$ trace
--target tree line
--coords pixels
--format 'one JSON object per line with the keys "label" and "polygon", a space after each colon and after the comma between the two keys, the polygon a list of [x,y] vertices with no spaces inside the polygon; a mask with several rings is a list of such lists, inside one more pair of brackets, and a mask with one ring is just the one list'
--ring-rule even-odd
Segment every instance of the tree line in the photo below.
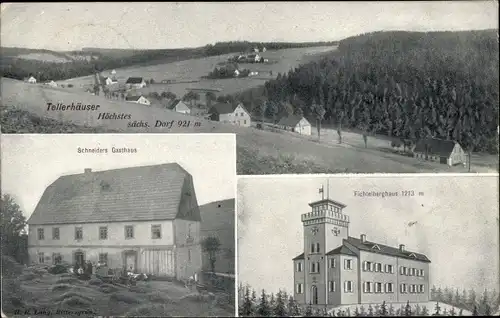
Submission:
{"label": "tree line", "polygon": [[489,316],[500,307],[500,300],[498,292],[495,290],[492,291],[485,289],[483,293],[477,293],[474,289],[458,291],[460,289],[446,287],[444,288],[433,286],[430,291],[430,296],[431,300],[444,303],[473,312],[473,315]]}
{"label": "tree line", "polygon": [[18,263],[27,264],[29,260],[28,253],[28,236],[26,232],[26,227],[27,223],[20,207],[10,195],[5,194],[0,198],[1,210],[1,244],[2,256],[9,256],[15,259]]}
{"label": "tree line", "polygon": [[467,151],[498,153],[499,59],[498,40],[496,30],[484,31],[450,32],[377,32],[354,37],[340,41],[337,51],[320,59],[300,66],[265,83],[263,87],[254,88],[236,95],[254,115],[274,119],[294,113],[306,116],[320,128],[323,120],[338,128],[339,136],[343,127],[360,130],[367,134],[384,134],[396,139],[416,141],[424,138],[433,137],[458,141]]}

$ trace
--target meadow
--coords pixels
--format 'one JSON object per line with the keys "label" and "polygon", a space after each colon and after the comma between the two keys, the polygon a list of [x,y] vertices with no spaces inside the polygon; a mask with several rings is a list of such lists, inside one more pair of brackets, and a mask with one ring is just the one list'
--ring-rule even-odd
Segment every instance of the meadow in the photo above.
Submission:
{"label": "meadow", "polygon": [[[242,127],[205,120],[201,118],[186,115],[159,108],[135,104],[117,100],[110,100],[79,91],[29,84],[19,81],[2,78],[2,132],[37,132],[40,128],[55,133],[69,125],[74,132],[78,132],[79,127],[88,126],[84,129],[101,128],[108,131],[135,133],[141,132],[150,133],[166,132],[177,133],[236,133],[238,149],[238,174],[308,173],[364,173],[379,172],[383,173],[446,172],[467,172],[466,168],[460,166],[450,167],[436,163],[417,160],[388,151],[381,151],[371,146],[384,143],[390,149],[390,141],[374,136],[369,138],[369,147],[365,150],[361,134],[345,132],[342,144],[337,144],[333,136],[324,135],[318,143],[316,136],[302,136],[288,132],[272,129],[261,130],[253,127]],[[101,112],[131,114],[131,121],[150,122],[150,128],[128,127],[128,120],[97,120],[98,113],[71,111],[61,112],[47,111],[46,102],[99,104]],[[157,121],[174,121],[173,128],[153,127]],[[473,160],[471,172],[495,171],[487,167],[476,165]],[[57,129],[44,128],[44,125],[59,125]],[[181,127],[178,123],[190,122],[190,127]],[[19,118],[19,111],[24,115]],[[60,125],[63,121],[67,125]]]}

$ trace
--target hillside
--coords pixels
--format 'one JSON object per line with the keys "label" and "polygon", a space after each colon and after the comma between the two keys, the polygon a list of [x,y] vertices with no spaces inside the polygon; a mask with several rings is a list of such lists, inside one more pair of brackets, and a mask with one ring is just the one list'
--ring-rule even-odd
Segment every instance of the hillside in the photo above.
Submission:
{"label": "hillside", "polygon": [[[201,227],[201,235],[203,238],[208,237],[217,237],[221,244],[215,265],[216,272],[227,273],[234,273],[235,239],[235,199],[213,202],[200,206],[200,212],[202,220]],[[203,266],[205,270],[210,270],[210,265],[206,256],[203,259]]]}
{"label": "hillside", "polygon": [[[1,78],[2,97],[1,104],[5,108],[22,110],[43,118],[48,118],[62,122],[98,127],[132,133],[136,132],[155,133],[163,132],[182,133],[233,133],[237,134],[238,156],[238,174],[306,173],[373,172],[391,173],[432,172],[467,172],[463,167],[450,167],[437,163],[421,161],[389,152],[362,147],[362,137],[358,134],[346,134],[344,144],[338,144],[330,142],[318,143],[315,137],[301,136],[287,132],[270,130],[262,130],[251,127],[242,127],[210,121],[195,117],[173,112],[169,110],[135,104],[117,100],[110,100],[83,92],[30,84],[10,79]],[[47,102],[68,104],[82,102],[86,104],[99,104],[101,112],[131,114],[131,120],[118,120],[108,119],[98,120],[96,112],[68,111],[47,111]],[[15,112],[8,112],[8,116],[2,116],[2,130],[11,132],[18,131],[26,132],[26,126],[14,116]],[[472,171],[495,172],[491,167],[472,165]],[[151,124],[148,128],[140,127],[129,127],[128,123],[133,121]],[[157,120],[164,122],[173,122],[173,127],[154,127]],[[391,143],[381,140],[388,149]],[[188,120],[190,127],[184,127]]]}
{"label": "hillside", "polygon": [[[320,60],[305,64],[266,83],[265,88],[252,89],[238,96],[253,113],[271,118],[278,118],[291,112],[302,113],[313,122],[324,113],[324,121],[336,127],[355,129],[371,134],[382,134],[395,139],[403,139],[413,142],[431,136],[439,138],[457,140],[465,149],[481,152],[498,153],[499,65],[498,30],[447,32],[379,32],[353,37],[340,41],[337,51]],[[267,104],[263,114],[260,105]]]}

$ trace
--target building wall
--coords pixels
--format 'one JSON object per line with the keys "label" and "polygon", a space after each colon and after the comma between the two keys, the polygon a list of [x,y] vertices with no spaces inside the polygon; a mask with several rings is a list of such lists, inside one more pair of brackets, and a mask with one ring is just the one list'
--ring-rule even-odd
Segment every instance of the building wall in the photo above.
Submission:
{"label": "building wall", "polygon": [[180,113],[189,114],[190,114],[191,111],[189,107],[188,107],[184,104],[181,105],[180,103],[183,103],[181,102],[175,107],[175,111]]}
{"label": "building wall", "polygon": [[176,247],[177,267],[176,269],[177,277],[181,279],[186,278],[201,272],[202,264],[202,255],[200,239],[200,222],[195,221],[175,219],[174,223]]}
{"label": "building wall", "polygon": [[466,154],[462,147],[457,143],[456,143],[454,148],[450,156],[450,158],[448,158],[448,165],[452,166],[458,164],[467,162],[466,161]]}
{"label": "building wall", "polygon": [[220,114],[219,117],[219,121],[222,122],[231,123],[237,125],[246,127],[250,127],[251,125],[251,119],[250,115],[246,112],[246,110],[239,105],[234,111],[233,113],[225,114]]}
{"label": "building wall", "polygon": [[[341,299],[342,284],[341,283],[341,266],[340,255],[334,255],[332,256],[328,256],[328,280],[327,285],[329,281],[333,281],[335,289],[333,292],[328,289],[328,305],[340,305],[342,300]],[[331,268],[330,264],[330,260],[335,259],[335,267]]]}
{"label": "building wall", "polygon": [[[358,287],[358,261],[357,257],[348,255],[340,255],[340,262],[339,264],[341,273],[340,275],[341,283],[340,287],[341,293],[341,300],[342,304],[353,304],[358,303],[359,292]],[[347,292],[344,285],[346,281],[352,281],[352,292]],[[350,260],[352,263],[352,269],[348,271],[345,267],[345,260]]]}
{"label": "building wall", "polygon": [[299,123],[298,123],[294,129],[294,131],[300,134],[305,135],[311,135],[311,126],[308,121],[304,118],[303,117]]}
{"label": "building wall", "polygon": [[[305,293],[305,276],[307,272],[306,273],[305,261],[304,259],[300,259],[298,260],[294,260],[293,265],[294,263],[294,298],[297,302],[299,304],[306,304]],[[302,284],[302,291],[301,293],[297,293],[297,284],[300,284],[298,283]],[[297,271],[297,263],[301,263],[302,265],[302,271],[300,272]]]}
{"label": "building wall", "polygon": [[[398,265],[397,258],[390,256],[376,253],[372,253],[364,251],[360,251],[360,262],[361,267],[360,276],[361,285],[360,286],[361,303],[375,303],[379,304],[384,301],[389,302],[397,302],[398,298],[398,277],[397,273],[398,269]],[[377,293],[373,285],[373,292],[365,292],[364,287],[364,282],[378,283],[382,283],[383,292]],[[373,265],[373,271],[367,270],[364,269],[364,262],[380,263],[382,272],[377,272],[375,269],[375,265]],[[385,290],[386,283],[392,283],[393,288],[393,292],[389,293]],[[393,273],[385,273],[385,265],[391,265],[393,269]]]}
{"label": "building wall", "polygon": [[[398,296],[398,302],[422,302],[429,301],[429,263],[411,260],[412,259],[397,258],[398,264],[398,290],[397,288]],[[409,268],[424,269],[424,276],[422,277],[402,275],[399,273],[401,265]],[[424,285],[424,293],[410,293],[409,285],[411,284]],[[406,293],[401,293],[399,285],[404,283],[407,284],[408,292]]]}

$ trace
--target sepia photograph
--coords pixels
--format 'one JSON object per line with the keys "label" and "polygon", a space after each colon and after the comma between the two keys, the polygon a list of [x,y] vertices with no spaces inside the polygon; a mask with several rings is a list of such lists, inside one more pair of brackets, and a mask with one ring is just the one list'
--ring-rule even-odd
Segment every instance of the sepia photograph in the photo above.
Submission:
{"label": "sepia photograph", "polygon": [[260,2],[22,3],[1,3],[1,128],[3,133],[233,133],[237,135],[237,173],[243,175],[314,173],[498,173],[499,115],[499,84],[498,1],[390,1]]}
{"label": "sepia photograph", "polygon": [[498,174],[468,176],[457,174],[445,176],[425,175],[389,175],[339,176],[315,175],[238,177],[238,311],[240,317],[259,316],[489,316],[500,314],[499,292],[500,280],[499,209]]}
{"label": "sepia photograph", "polygon": [[2,139],[1,165],[2,271],[2,317],[37,316],[71,317],[122,316],[234,316],[236,288],[235,272],[236,260],[235,242],[236,140],[233,134],[3,134]]}

